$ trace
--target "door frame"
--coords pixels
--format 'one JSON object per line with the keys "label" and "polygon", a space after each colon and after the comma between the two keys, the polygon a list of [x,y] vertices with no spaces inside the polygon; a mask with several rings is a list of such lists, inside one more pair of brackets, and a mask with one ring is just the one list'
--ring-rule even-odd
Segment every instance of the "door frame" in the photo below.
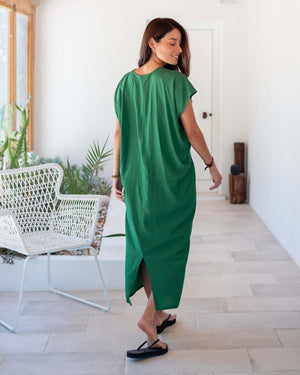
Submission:
{"label": "door frame", "polygon": [[[188,33],[194,30],[208,30],[212,32],[212,96],[211,101],[212,105],[211,112],[213,114],[212,118],[211,139],[211,153],[216,163],[221,174],[222,174],[222,160],[220,160],[221,154],[220,128],[221,118],[221,110],[222,70],[222,47],[223,27],[223,23],[221,20],[217,21],[210,21],[200,20],[198,21],[190,21],[182,22]],[[224,189],[222,183],[218,188],[211,191],[207,189],[207,193],[212,193],[222,195]],[[209,182],[208,186],[212,186],[213,184],[211,177],[207,169]],[[203,189],[203,187],[197,186],[197,192]],[[203,162],[203,168],[206,166]]]}

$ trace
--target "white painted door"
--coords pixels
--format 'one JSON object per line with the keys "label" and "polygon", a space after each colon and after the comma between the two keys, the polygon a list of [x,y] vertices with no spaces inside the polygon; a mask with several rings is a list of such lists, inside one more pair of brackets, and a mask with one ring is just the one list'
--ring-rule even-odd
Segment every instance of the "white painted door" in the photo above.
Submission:
{"label": "white painted door", "polygon": [[[213,131],[213,126],[214,114],[212,113],[213,103],[213,34],[214,30],[196,29],[187,29],[189,39],[191,54],[191,71],[189,79],[197,90],[197,92],[192,98],[192,102],[197,122],[204,136],[209,149],[212,155],[215,156],[213,148],[213,144],[212,137],[214,136]],[[193,159],[196,172],[197,192],[210,192],[208,188],[213,185],[212,179],[208,168],[204,171],[205,165],[202,159],[192,147],[191,152]]]}

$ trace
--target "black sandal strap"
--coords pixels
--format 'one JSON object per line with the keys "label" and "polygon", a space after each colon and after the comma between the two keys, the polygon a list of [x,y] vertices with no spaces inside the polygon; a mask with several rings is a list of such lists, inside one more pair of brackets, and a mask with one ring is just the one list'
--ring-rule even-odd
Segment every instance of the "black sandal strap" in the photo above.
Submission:
{"label": "black sandal strap", "polygon": [[152,343],[148,348],[150,348],[158,342],[161,340],[159,339],[158,339]]}
{"label": "black sandal strap", "polygon": [[147,343],[147,340],[141,344],[138,348],[137,350],[141,349],[141,347]]}
{"label": "black sandal strap", "polygon": [[167,321],[170,319],[171,315],[170,313],[169,316],[164,320]]}

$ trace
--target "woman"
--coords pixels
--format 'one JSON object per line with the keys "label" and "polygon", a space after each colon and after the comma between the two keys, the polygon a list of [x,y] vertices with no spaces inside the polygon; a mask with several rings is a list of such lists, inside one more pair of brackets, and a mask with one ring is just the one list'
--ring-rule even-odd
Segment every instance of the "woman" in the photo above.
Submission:
{"label": "woman", "polygon": [[[222,178],[209,151],[201,131],[196,123],[191,98],[197,92],[188,79],[190,68],[190,54],[187,34],[183,27],[174,20],[167,18],[156,18],[147,25],[142,42],[138,68],[125,74],[116,88],[114,102],[117,117],[114,144],[114,186],[116,197],[126,203],[125,232],[126,236],[125,286],[127,303],[131,304],[130,297],[143,286],[148,299],[145,311],[136,325],[147,334],[148,339],[136,350],[127,350],[127,356],[137,358],[166,354],[169,346],[158,339],[157,334],[176,322],[176,315],[167,314],[164,309],[178,308],[181,297],[190,242],[190,237],[196,205],[195,170],[190,151],[191,144],[209,168],[214,184],[209,190],[217,188],[221,183]],[[148,346],[143,348],[147,342]]]}

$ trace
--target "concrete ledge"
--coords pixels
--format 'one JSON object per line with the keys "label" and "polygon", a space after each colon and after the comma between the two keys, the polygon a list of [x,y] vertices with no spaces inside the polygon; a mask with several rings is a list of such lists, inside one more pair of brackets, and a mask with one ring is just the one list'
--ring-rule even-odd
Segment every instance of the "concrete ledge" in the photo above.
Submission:
{"label": "concrete ledge", "polygon": [[[51,277],[54,288],[69,290],[80,289],[102,289],[100,279],[95,260],[93,256],[58,256],[51,256]],[[26,290],[48,290],[47,271],[47,256],[40,256],[31,260],[28,265],[24,288]],[[122,289],[124,286],[123,278],[124,272],[124,260],[112,259],[101,260],[101,255],[99,261],[100,265],[107,289]],[[0,264],[0,290],[18,290],[20,286],[22,271],[24,260],[16,260],[14,265],[4,264]]]}

